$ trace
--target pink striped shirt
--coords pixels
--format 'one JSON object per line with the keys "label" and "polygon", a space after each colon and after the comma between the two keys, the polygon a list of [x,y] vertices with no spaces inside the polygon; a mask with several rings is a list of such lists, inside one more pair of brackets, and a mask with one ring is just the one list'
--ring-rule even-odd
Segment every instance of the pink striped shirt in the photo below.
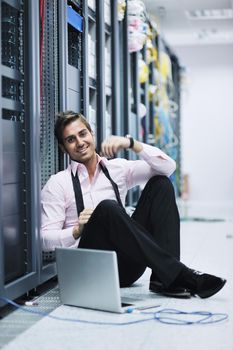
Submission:
{"label": "pink striped shirt", "polygon": [[[83,195],[83,199],[85,208],[95,208],[103,199],[111,199],[116,200],[115,194],[111,184],[99,167],[97,167],[91,184],[90,182],[86,168],[83,164],[72,161],[66,170],[61,171],[54,175],[52,175],[42,190],[41,199],[41,209],[42,219],[41,231],[43,250],[48,251],[54,250],[57,247],[78,247],[79,240],[73,238],[72,231],[74,226],[78,225],[78,219],[74,193],[71,175],[71,170],[74,175],[78,172]],[[163,175],[170,176],[174,171],[176,167],[175,161],[168,156],[158,148],[142,143],[144,149],[138,155],[140,160],[128,160],[121,158],[116,158],[109,160],[103,157],[98,156],[98,163],[101,159],[108,169],[111,177],[118,186],[122,202],[125,203],[126,194],[129,189],[137,185],[144,185],[153,175]]]}

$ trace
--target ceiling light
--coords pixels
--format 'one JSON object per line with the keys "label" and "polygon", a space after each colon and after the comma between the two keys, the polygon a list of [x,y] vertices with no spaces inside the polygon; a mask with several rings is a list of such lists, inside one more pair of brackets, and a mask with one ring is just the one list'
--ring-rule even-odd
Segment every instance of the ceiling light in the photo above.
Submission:
{"label": "ceiling light", "polygon": [[229,9],[209,9],[195,10],[185,11],[185,13],[188,19],[193,20],[219,20],[232,19],[233,17],[233,9],[227,8]]}
{"label": "ceiling light", "polygon": [[211,28],[213,29],[202,29],[197,32],[194,32],[194,37],[196,37],[201,43],[201,41],[206,42],[218,42],[223,43],[228,41],[232,42],[233,38],[233,36],[231,32],[225,32],[219,31],[215,28]]}
{"label": "ceiling light", "polygon": [[216,36],[220,34],[219,33],[217,29],[215,28],[211,28],[213,29],[202,29],[200,30],[196,33],[198,38],[201,39],[211,38]]}

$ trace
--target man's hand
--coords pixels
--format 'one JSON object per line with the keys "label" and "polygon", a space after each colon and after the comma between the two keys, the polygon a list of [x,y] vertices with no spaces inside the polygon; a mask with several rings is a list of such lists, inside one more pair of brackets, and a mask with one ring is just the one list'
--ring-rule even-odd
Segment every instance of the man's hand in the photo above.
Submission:
{"label": "man's hand", "polygon": [[74,227],[73,230],[73,235],[74,239],[78,239],[81,236],[84,226],[89,220],[94,210],[95,209],[88,209],[86,208],[80,213],[79,218],[79,225]]}
{"label": "man's hand", "polygon": [[[123,149],[128,149],[130,145],[130,141],[127,137],[115,136],[113,135],[111,136],[102,142],[101,147],[101,155],[111,158],[114,157],[115,153]],[[142,146],[141,143],[135,140],[134,141],[134,147],[131,149],[136,152],[140,152],[142,150]]]}

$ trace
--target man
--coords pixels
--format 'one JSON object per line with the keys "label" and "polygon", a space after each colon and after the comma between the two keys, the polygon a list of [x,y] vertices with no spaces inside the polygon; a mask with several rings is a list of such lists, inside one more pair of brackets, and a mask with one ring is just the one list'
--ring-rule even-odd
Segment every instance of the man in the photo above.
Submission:
{"label": "man", "polygon": [[[111,136],[101,144],[101,154],[111,159],[119,151],[129,148],[139,156],[139,160],[130,161],[125,159],[115,158],[109,160],[96,154],[94,136],[90,126],[86,119],[80,114],[69,111],[59,115],[55,127],[55,132],[60,148],[69,155],[71,162],[67,169],[52,176],[47,183],[42,191],[42,228],[41,232],[44,251],[50,251],[58,247],[73,247],[108,250],[113,250],[117,252],[120,283],[122,287],[130,285],[140,277],[148,266],[152,269],[150,281],[150,290],[167,295],[179,297],[188,297],[195,295],[205,298],[215,294],[225,285],[225,280],[208,274],[204,274],[190,269],[180,262],[179,217],[173,187],[168,177],[175,171],[175,162],[159,149],[142,143],[129,137]],[[123,206],[128,189],[146,183],[132,217],[127,214]]]}

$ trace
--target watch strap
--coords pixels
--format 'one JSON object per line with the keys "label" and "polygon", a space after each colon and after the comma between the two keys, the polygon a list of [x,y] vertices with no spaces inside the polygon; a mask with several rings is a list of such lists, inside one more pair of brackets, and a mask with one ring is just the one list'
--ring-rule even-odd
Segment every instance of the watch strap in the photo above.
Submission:
{"label": "watch strap", "polygon": [[130,143],[128,148],[133,148],[134,144],[134,138],[130,135],[126,135],[125,137],[129,139]]}

